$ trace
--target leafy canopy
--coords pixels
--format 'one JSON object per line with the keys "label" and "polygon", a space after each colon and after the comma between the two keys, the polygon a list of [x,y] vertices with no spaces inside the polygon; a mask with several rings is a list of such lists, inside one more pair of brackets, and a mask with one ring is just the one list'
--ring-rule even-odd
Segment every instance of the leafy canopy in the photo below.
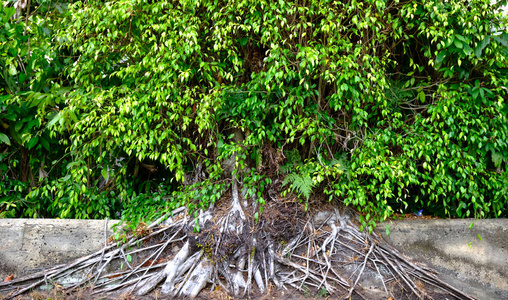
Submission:
{"label": "leafy canopy", "polygon": [[[218,200],[227,188],[231,177],[224,162],[233,159],[233,174],[246,184],[247,194],[263,204],[267,187],[282,169],[288,174],[284,183],[303,196],[303,201],[312,201],[311,192],[318,190],[363,212],[367,221],[387,218],[396,211],[416,211],[454,217],[490,217],[507,216],[508,179],[507,70],[508,48],[507,17],[491,1],[412,1],[270,1],[146,1],[77,1],[61,12],[50,14],[49,21],[39,22],[35,13],[24,22],[3,21],[33,30],[29,39],[36,39],[35,28],[50,32],[31,48],[52,55],[53,78],[39,91],[33,82],[23,90],[13,91],[6,79],[3,114],[36,101],[28,115],[38,120],[39,140],[31,142],[34,132],[12,145],[15,132],[2,131],[0,137],[8,154],[27,148],[33,158],[55,150],[64,158],[55,162],[30,161],[31,170],[52,168],[47,176],[34,176],[34,183],[18,183],[22,191],[32,190],[25,198],[51,207],[44,214],[65,217],[101,217],[125,208],[124,214],[140,218],[163,208],[168,209],[187,204],[200,209]],[[4,177],[15,183],[20,177],[6,175],[16,169],[2,158]],[[25,78],[45,78],[42,66]],[[11,81],[22,65],[10,61]],[[41,210],[33,202],[26,206],[31,215]],[[26,37],[19,36],[18,47],[27,47]],[[291,153],[300,160],[276,160]],[[10,119],[2,115],[2,122],[15,127]],[[2,58],[11,52],[3,46]],[[27,51],[20,55],[28,65]],[[36,5],[53,7],[42,0]],[[12,194],[5,183],[4,195]]]}

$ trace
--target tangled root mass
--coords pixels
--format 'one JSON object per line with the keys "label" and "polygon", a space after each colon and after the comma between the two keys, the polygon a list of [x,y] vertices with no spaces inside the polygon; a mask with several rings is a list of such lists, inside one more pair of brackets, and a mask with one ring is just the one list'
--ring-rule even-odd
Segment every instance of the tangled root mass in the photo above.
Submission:
{"label": "tangled root mass", "polygon": [[[39,273],[0,284],[0,291],[9,292],[8,298],[13,298],[39,286],[50,283],[60,285],[69,292],[84,286],[90,286],[93,294],[132,293],[144,295],[159,287],[161,293],[175,297],[196,297],[207,285],[213,290],[220,289],[235,297],[240,297],[265,294],[274,286],[278,289],[295,289],[305,293],[323,291],[339,299],[369,299],[393,297],[399,299],[432,299],[430,291],[438,290],[458,299],[474,299],[438,279],[434,271],[424,266],[411,262],[373,233],[361,232],[355,222],[354,213],[348,210],[331,209],[312,213],[306,212],[298,202],[281,199],[270,199],[259,219],[254,218],[253,205],[240,202],[237,184],[235,180],[232,185],[231,200],[202,213],[198,220],[201,229],[199,233],[194,232],[196,220],[188,216],[184,208],[176,209],[168,220],[159,219],[121,245],[111,242],[99,251],[68,264],[54,267]],[[363,283],[368,284],[369,280],[377,281],[379,288],[375,291],[366,288]],[[81,279],[70,283],[64,279],[73,275]]]}

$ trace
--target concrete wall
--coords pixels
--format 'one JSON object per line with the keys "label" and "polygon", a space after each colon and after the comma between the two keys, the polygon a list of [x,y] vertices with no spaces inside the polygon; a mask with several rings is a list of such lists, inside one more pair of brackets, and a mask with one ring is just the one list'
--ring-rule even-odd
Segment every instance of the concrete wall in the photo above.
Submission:
{"label": "concrete wall", "polygon": [[[500,219],[478,220],[471,219],[461,220],[418,220],[389,221],[379,225],[377,230],[387,242],[394,246],[407,257],[427,265],[439,272],[439,278],[451,285],[479,299],[508,299],[508,219]],[[391,232],[388,237],[385,232],[385,225],[390,225]],[[473,221],[475,225],[470,229],[468,229]]]}
{"label": "concrete wall", "polygon": [[[379,225],[377,231],[388,242],[400,250],[403,255],[438,270],[441,279],[459,289],[479,299],[508,299],[508,219],[493,219],[489,220],[417,220],[389,221]],[[0,219],[0,280],[11,274],[17,277],[57,264],[67,262],[84,255],[101,249],[104,243],[104,234],[105,220],[62,220],[40,219]],[[391,234],[387,236],[384,229],[387,224],[391,227]],[[476,222],[473,228],[468,229],[472,221]],[[113,232],[108,228],[108,236]]]}
{"label": "concrete wall", "polygon": [[[24,219],[0,219],[0,280],[13,273],[17,277],[31,273],[56,264],[65,263],[82,256],[101,249],[105,242],[104,233],[106,221],[102,220]],[[107,228],[107,237],[112,234],[110,227],[114,222],[109,221]]]}

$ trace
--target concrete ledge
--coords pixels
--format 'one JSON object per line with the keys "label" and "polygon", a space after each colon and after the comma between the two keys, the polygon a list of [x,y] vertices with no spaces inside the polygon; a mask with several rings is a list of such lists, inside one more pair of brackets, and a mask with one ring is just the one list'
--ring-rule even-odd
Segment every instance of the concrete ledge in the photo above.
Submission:
{"label": "concrete ledge", "polygon": [[[473,219],[457,220],[418,220],[389,221],[379,225],[377,230],[387,242],[399,249],[401,253],[412,259],[425,264],[439,272],[439,278],[451,285],[479,299],[508,299],[508,219],[499,219],[477,220]],[[385,232],[385,225],[390,225],[391,232],[388,237]],[[469,229],[471,222],[475,222],[473,228]]]}
{"label": "concrete ledge", "polygon": [[[82,256],[99,250],[104,246],[106,220],[76,220],[54,219],[0,219],[0,280],[13,273],[15,278],[35,272],[47,267],[71,261]],[[108,221],[107,232],[108,237],[113,233],[110,226],[119,221]]]}

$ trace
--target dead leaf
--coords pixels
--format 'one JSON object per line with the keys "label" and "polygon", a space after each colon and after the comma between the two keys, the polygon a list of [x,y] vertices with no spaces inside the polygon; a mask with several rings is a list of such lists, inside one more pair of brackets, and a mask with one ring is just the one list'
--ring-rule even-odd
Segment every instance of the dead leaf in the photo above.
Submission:
{"label": "dead leaf", "polygon": [[12,280],[13,280],[14,276],[14,274],[10,274],[12,275],[6,277],[3,282],[8,282]]}
{"label": "dead leaf", "polygon": [[109,279],[111,279],[122,276],[122,274],[116,274],[108,276]]}

